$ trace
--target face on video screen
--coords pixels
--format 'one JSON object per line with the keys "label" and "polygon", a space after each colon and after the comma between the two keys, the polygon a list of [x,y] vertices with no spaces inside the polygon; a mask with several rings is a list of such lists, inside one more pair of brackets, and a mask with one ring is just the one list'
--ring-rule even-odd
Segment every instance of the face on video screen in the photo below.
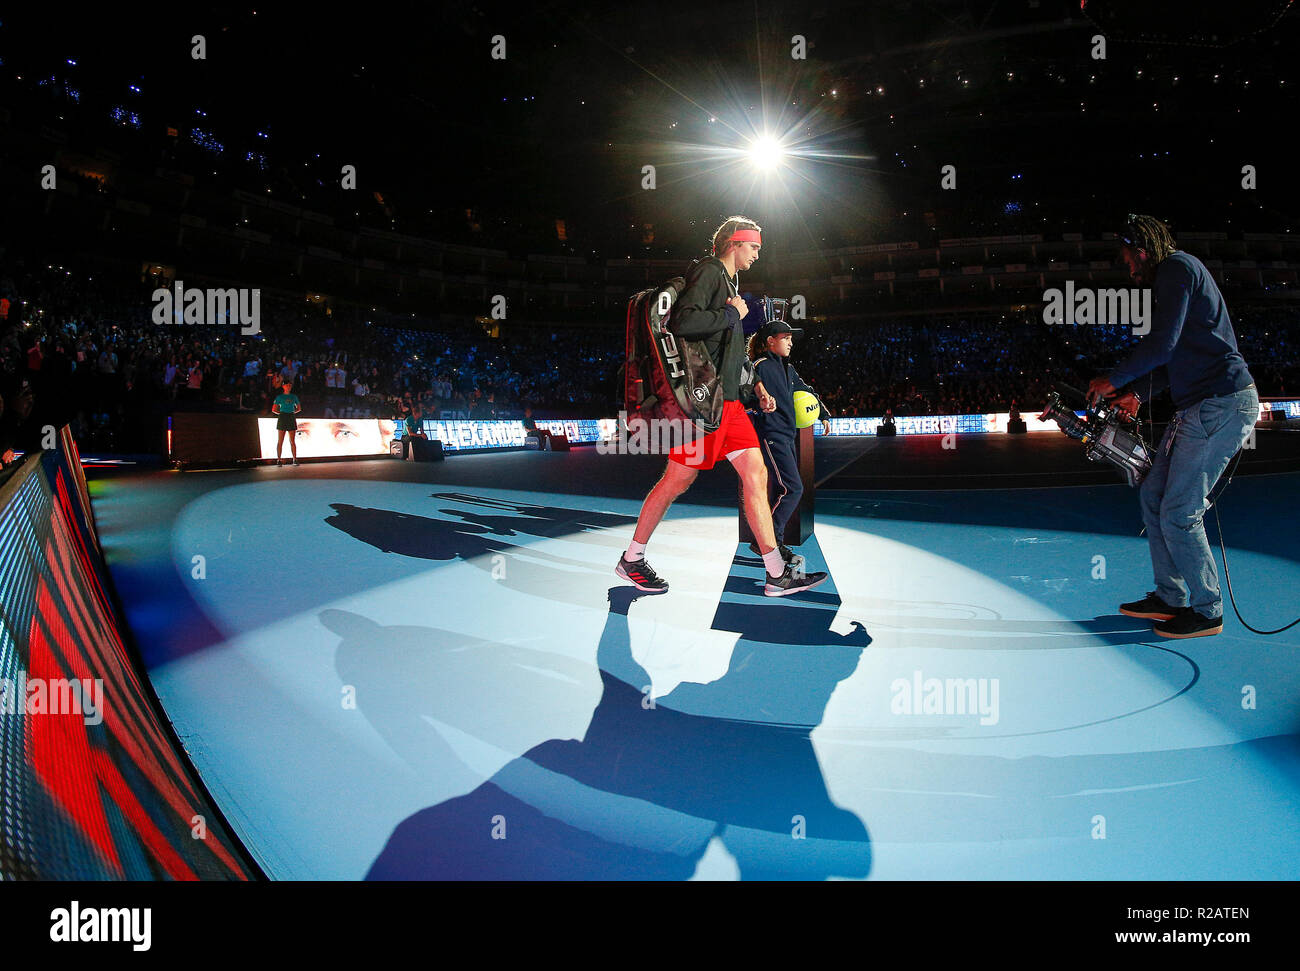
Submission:
{"label": "face on video screen", "polygon": [[[298,455],[302,457],[335,457],[380,454],[386,454],[394,435],[394,424],[391,420],[299,418],[295,433]],[[270,419],[259,419],[259,431],[263,458],[274,458],[276,454],[276,422]]]}

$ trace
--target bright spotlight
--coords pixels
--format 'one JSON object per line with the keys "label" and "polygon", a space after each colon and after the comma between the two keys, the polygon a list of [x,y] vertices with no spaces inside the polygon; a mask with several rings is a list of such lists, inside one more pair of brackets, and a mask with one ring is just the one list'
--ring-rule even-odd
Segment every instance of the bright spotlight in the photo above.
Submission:
{"label": "bright spotlight", "polygon": [[777,139],[769,135],[765,135],[751,142],[749,150],[750,158],[755,167],[763,171],[770,171],[775,169],[780,163],[785,153],[783,148]]}

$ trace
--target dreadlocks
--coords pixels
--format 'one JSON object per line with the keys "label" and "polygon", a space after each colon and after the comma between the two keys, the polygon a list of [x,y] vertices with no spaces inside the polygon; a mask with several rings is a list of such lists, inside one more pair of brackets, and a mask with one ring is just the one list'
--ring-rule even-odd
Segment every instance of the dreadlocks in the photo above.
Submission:
{"label": "dreadlocks", "polygon": [[1135,215],[1131,221],[1136,247],[1145,250],[1153,264],[1159,264],[1174,252],[1176,245],[1167,225],[1163,221],[1148,215]]}

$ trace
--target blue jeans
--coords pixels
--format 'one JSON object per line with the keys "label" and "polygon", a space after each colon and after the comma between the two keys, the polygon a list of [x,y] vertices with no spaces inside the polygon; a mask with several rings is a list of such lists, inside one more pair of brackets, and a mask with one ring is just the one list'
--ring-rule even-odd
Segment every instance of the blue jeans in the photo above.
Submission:
{"label": "blue jeans", "polygon": [[1157,595],[1171,607],[1192,607],[1203,616],[1212,619],[1222,617],[1223,607],[1215,562],[1202,524],[1209,494],[1235,453],[1245,442],[1259,417],[1259,399],[1254,386],[1232,394],[1205,399],[1176,413],[1158,448],[1152,468],[1140,488],[1142,512],[1147,531]]}

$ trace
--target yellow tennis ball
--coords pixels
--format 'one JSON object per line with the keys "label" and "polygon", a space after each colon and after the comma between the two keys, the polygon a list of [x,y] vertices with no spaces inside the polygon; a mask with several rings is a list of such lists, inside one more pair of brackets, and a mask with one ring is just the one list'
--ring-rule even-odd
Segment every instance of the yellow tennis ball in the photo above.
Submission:
{"label": "yellow tennis ball", "polygon": [[794,392],[793,397],[796,425],[798,429],[812,426],[819,418],[821,407],[816,396],[808,392],[800,390]]}

